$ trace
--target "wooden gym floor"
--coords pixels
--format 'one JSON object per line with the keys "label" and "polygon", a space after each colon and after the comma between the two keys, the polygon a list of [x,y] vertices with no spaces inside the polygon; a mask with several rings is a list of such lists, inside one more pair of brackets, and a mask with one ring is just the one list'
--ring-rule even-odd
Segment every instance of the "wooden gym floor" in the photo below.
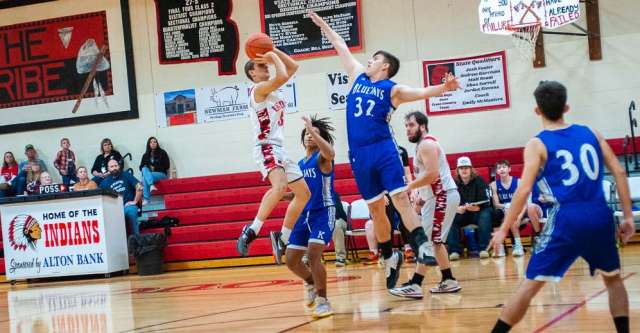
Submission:
{"label": "wooden gym floor", "polygon": [[[268,266],[171,272],[156,276],[142,277],[135,275],[111,278],[10,285],[6,283],[0,286],[0,332],[286,332],[331,331],[403,332],[489,332],[503,305],[522,280],[527,258],[516,259],[509,257],[499,259],[467,259],[453,263],[454,274],[461,282],[463,290],[457,294],[426,296],[423,300],[413,301],[390,296],[384,288],[383,271],[376,265],[352,265],[337,270],[332,262],[327,264],[329,280],[329,298],[334,308],[335,316],[314,321],[302,306],[302,286],[285,267]],[[533,302],[526,316],[514,332],[613,332],[614,327],[609,315],[607,296],[600,278],[591,279],[586,263],[580,260],[573,265],[564,280],[558,284],[548,284]],[[630,298],[632,332],[637,331],[640,325],[640,244],[622,248],[623,273]],[[425,290],[437,281],[440,274],[432,267],[425,281]],[[410,278],[412,265],[404,264],[400,283]]]}

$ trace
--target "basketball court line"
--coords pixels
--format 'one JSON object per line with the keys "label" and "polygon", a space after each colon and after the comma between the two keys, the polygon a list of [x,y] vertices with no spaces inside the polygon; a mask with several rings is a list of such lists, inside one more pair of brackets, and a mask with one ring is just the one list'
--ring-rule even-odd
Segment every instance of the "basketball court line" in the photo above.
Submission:
{"label": "basketball court line", "polygon": [[[588,297],[564,311],[542,326],[541,326],[533,331],[535,333],[543,332],[543,331],[566,318],[574,312],[586,304],[586,303],[602,294],[607,291],[606,287],[592,295]],[[622,279],[623,281],[635,275],[637,273],[633,272],[628,274]]]}

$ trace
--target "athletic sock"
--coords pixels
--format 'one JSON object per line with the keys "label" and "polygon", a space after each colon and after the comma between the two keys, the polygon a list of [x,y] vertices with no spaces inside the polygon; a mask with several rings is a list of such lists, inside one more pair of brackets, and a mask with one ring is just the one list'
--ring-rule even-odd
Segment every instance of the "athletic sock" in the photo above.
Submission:
{"label": "athletic sock", "polygon": [[388,241],[383,243],[379,243],[379,248],[381,249],[382,255],[385,260],[390,258],[393,254],[392,240],[390,240]]}
{"label": "athletic sock", "polygon": [[614,317],[614,322],[618,333],[626,333],[630,332],[629,327],[629,317],[627,316],[620,316],[618,317]]}
{"label": "athletic sock", "polygon": [[254,232],[257,236],[259,233],[264,222],[260,220],[256,217],[257,218],[254,218],[253,222],[250,226],[251,230],[252,228]]}
{"label": "athletic sock", "polygon": [[510,331],[511,327],[510,325],[499,319],[498,320],[495,325],[491,332],[492,333],[505,333]]}
{"label": "athletic sock", "polygon": [[280,238],[281,240],[284,244],[288,244],[290,235],[291,233],[291,229],[288,228],[283,225],[281,229],[281,234]]}
{"label": "athletic sock", "polygon": [[514,237],[514,242],[515,246],[521,247],[522,246],[521,239],[520,237]]}
{"label": "athletic sock", "polygon": [[455,278],[453,276],[450,268],[445,269],[441,270],[442,277],[442,281],[449,280],[455,280]]}
{"label": "athletic sock", "polygon": [[424,276],[418,273],[414,273],[413,277],[412,278],[409,282],[411,284],[416,284],[420,286],[422,285],[424,278]]}

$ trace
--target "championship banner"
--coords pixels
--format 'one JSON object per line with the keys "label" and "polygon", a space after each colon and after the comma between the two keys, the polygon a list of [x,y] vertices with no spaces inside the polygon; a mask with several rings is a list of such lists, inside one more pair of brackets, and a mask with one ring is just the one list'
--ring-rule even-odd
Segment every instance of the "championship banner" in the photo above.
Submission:
{"label": "championship banner", "polygon": [[232,0],[155,0],[158,26],[158,51],[161,64],[170,64],[214,60],[218,61],[219,75],[236,75],[236,61],[239,50],[238,30],[235,22],[231,20],[232,10]]}
{"label": "championship banner", "polygon": [[[77,1],[62,0],[26,6],[15,7],[10,10],[0,11],[0,66],[0,134],[133,118],[138,118],[136,92],[132,58],[130,32],[127,0],[108,0],[97,2],[78,3]],[[37,12],[41,16],[51,13],[51,17],[23,22],[20,18],[33,17],[32,12]],[[55,16],[63,11],[66,15]]]}
{"label": "championship banner", "polygon": [[[111,272],[114,265],[124,265],[121,269],[128,269],[125,228],[122,207],[122,199],[111,199],[111,206],[102,204],[102,196],[93,197],[59,200],[38,201],[18,204],[4,204],[1,209],[2,229],[6,275],[7,280],[103,273]],[[115,205],[120,205],[115,212],[109,208]]]}
{"label": "championship banner", "polygon": [[463,58],[453,59],[423,61],[424,86],[426,87],[438,85],[442,83],[447,72],[457,76],[461,86],[457,91],[447,92],[440,97],[433,97],[426,100],[426,110],[428,115],[439,115],[453,113],[495,110],[508,108],[510,104],[509,99],[505,51]]}
{"label": "championship banner", "polygon": [[349,78],[347,74],[343,72],[334,72],[326,74],[327,83],[328,99],[329,104],[328,107],[331,110],[342,110],[346,109],[346,99],[349,92]]}
{"label": "championship banner", "polygon": [[307,11],[312,9],[327,22],[345,41],[351,51],[359,51],[363,48],[361,21],[361,7],[360,0],[343,0],[325,1],[291,0],[284,1],[276,0],[259,0],[262,31],[272,38],[275,46],[295,58],[302,58],[336,53],[333,47],[321,33],[320,29],[308,18]]}

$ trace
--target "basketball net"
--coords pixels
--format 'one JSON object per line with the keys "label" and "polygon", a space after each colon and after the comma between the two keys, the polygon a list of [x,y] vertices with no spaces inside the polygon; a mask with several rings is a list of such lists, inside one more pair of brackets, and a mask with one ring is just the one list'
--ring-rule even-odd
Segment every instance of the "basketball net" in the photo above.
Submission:
{"label": "basketball net", "polygon": [[509,27],[509,29],[512,33],[511,35],[513,44],[522,56],[528,60],[532,61],[536,60],[535,48],[537,39],[539,35],[541,28],[541,23],[535,23],[535,24],[523,26],[515,27]]}

